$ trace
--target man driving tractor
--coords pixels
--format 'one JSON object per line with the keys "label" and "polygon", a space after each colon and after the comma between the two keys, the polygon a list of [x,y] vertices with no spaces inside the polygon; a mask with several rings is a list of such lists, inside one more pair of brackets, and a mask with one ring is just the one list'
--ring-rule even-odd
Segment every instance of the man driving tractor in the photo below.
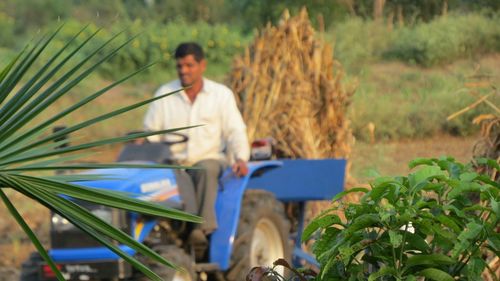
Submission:
{"label": "man driving tractor", "polygon": [[[236,104],[232,91],[225,86],[203,77],[207,63],[204,57],[203,49],[196,43],[181,43],[175,51],[176,66],[178,79],[163,85],[156,91],[155,96],[160,95],[183,88],[183,90],[163,99],[158,100],[151,104],[144,121],[145,130],[152,131],[196,125],[203,125],[185,131],[189,141],[171,147],[172,158],[178,163],[184,165],[192,165],[201,169],[187,171],[193,182],[195,189],[198,214],[204,218],[204,222],[193,230],[189,239],[192,244],[208,244],[207,238],[217,227],[215,207],[219,177],[228,165],[232,165],[233,172],[238,176],[245,176],[248,172],[247,162],[249,158],[250,150],[244,122]],[[153,142],[169,141],[170,135],[148,137],[148,141]]]}

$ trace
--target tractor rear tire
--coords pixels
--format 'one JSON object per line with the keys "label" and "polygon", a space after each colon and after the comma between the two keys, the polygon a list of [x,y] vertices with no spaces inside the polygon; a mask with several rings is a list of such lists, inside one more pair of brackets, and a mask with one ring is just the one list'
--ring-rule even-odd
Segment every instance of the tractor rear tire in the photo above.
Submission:
{"label": "tractor rear tire", "polygon": [[[149,259],[149,263],[144,260],[142,262],[165,281],[197,281],[196,274],[194,267],[194,262],[192,258],[182,249],[174,245],[163,245],[154,247],[152,249],[163,257],[168,261],[184,269],[186,271],[177,271],[171,268],[157,262],[154,262]],[[134,280],[149,281],[150,279],[144,276],[138,278],[134,278]]]}
{"label": "tractor rear tire", "polygon": [[[256,266],[265,266],[272,267],[274,261],[281,258],[290,261],[292,244],[289,239],[290,223],[285,214],[283,204],[276,199],[272,193],[261,190],[247,190],[244,195],[237,233],[233,247],[233,253],[231,258],[230,267],[225,276],[228,281],[236,281],[245,280],[246,276],[250,271],[250,269]],[[278,273],[284,276],[284,267],[277,267]]]}

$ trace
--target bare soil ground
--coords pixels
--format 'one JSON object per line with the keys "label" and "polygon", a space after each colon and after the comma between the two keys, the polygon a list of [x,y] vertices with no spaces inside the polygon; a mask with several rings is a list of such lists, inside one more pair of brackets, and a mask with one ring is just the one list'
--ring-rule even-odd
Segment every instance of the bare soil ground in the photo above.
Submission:
{"label": "bare soil ground", "polygon": [[[351,173],[358,183],[365,183],[377,173],[384,175],[393,175],[404,174],[408,172],[407,163],[417,157],[428,157],[451,156],[463,162],[470,161],[472,154],[472,148],[478,137],[456,137],[444,135],[421,140],[413,140],[393,142],[377,143],[372,144],[359,142],[355,144],[351,159]],[[9,214],[3,205],[0,205],[0,211],[3,215],[0,219],[0,281],[17,280],[21,264],[34,249],[29,240]],[[7,191],[9,197],[18,208],[23,216],[38,235],[44,244],[48,246],[49,222],[49,211],[34,201],[12,191]],[[97,161],[112,161],[118,152],[119,147],[114,147],[107,153],[97,155]]]}

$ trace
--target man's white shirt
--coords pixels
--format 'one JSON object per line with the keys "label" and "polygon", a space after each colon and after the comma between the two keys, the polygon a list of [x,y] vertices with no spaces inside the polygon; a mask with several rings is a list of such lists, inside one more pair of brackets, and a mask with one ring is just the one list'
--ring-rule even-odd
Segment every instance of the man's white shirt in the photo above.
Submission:
{"label": "man's white shirt", "polygon": [[[203,87],[192,104],[184,90],[156,101],[151,104],[144,120],[144,126],[146,130],[153,131],[197,125],[203,125],[199,127],[183,130],[178,132],[188,136],[189,141],[185,143],[172,145],[171,150],[175,159],[184,164],[193,164],[204,159],[220,159],[232,162],[237,159],[248,161],[250,152],[249,145],[244,122],[236,104],[232,91],[226,86],[204,78]],[[178,90],[182,88],[180,81],[176,80],[162,86],[156,91],[155,96],[161,95]],[[172,140],[173,136],[165,135],[147,137],[149,141],[155,142]],[[229,155],[225,155],[226,150]]]}

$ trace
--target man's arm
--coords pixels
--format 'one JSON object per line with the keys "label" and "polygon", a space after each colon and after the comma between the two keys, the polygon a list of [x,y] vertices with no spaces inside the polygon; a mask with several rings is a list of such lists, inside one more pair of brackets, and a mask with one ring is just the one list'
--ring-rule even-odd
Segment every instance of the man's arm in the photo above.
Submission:
{"label": "man's arm", "polygon": [[229,93],[223,106],[223,126],[222,126],[224,138],[232,155],[234,162],[232,167],[235,174],[242,177],[248,173],[247,161],[249,160],[250,154],[250,149],[245,124],[238,108],[232,92],[228,89]]}

